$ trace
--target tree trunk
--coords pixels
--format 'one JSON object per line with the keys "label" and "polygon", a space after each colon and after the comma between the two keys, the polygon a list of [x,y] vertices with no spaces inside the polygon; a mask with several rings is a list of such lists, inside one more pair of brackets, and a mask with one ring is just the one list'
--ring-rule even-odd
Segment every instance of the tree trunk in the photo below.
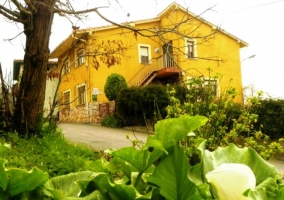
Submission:
{"label": "tree trunk", "polygon": [[55,0],[42,0],[38,3],[34,4],[36,9],[31,18],[29,16],[30,23],[24,26],[25,30],[24,30],[26,37],[26,46],[24,58],[24,68],[20,84],[19,92],[17,96],[16,104],[14,114],[14,125],[19,134],[35,134],[39,132],[42,126],[41,121],[43,114],[43,107],[44,103],[47,73],[47,68],[49,53],[49,41],[54,14],[53,11]]}

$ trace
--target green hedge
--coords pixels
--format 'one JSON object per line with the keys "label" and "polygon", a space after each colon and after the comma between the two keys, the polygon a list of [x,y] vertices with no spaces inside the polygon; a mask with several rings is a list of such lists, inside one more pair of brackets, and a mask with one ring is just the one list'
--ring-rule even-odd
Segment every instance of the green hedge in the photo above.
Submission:
{"label": "green hedge", "polygon": [[116,102],[116,110],[121,118],[124,120],[125,125],[146,125],[146,120],[150,120],[152,123],[156,121],[161,117],[163,118],[167,115],[165,109],[169,102],[168,96],[166,91],[166,87],[161,85],[151,85],[143,87],[134,87],[122,90],[119,95]]}
{"label": "green hedge", "polygon": [[253,110],[257,115],[258,113],[258,120],[256,124],[255,125],[255,130],[259,130],[261,128],[262,132],[267,135],[271,137],[270,138],[274,139],[278,139],[279,138],[284,137],[284,100],[265,99],[260,101],[262,103],[258,106],[253,108]]}

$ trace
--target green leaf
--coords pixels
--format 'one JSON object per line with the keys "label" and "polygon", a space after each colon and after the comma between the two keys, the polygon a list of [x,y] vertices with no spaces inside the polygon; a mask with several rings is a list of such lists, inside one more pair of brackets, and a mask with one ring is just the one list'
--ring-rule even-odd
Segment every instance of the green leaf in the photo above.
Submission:
{"label": "green leaf", "polygon": [[7,175],[5,169],[5,164],[7,161],[3,159],[0,159],[0,187],[5,191],[7,188],[8,180]]}
{"label": "green leaf", "polygon": [[86,161],[85,165],[85,169],[93,172],[105,172],[105,169],[102,163],[101,159],[99,159],[95,161]]}
{"label": "green leaf", "polygon": [[89,195],[85,197],[67,197],[62,200],[106,200],[100,193],[99,191],[95,191],[93,192]]}
{"label": "green leaf", "polygon": [[246,165],[251,168],[256,178],[256,183],[257,185],[261,183],[270,177],[277,179],[279,174],[275,166],[274,166],[270,164],[260,157],[254,149],[245,147],[246,148],[239,148],[235,145],[233,144],[229,144],[229,146],[225,147],[226,148],[220,147],[213,152],[205,151],[205,155],[206,153],[208,155],[203,158],[206,158],[206,165],[204,165],[204,172],[205,174],[210,171],[211,171],[221,164],[224,163],[241,163]]}
{"label": "green leaf", "polygon": [[123,172],[124,175],[129,179],[131,179],[131,170],[132,172],[130,165],[125,162],[126,161],[118,157],[114,157],[108,164],[107,166],[106,164],[106,167],[110,172],[115,173],[119,171]]}
{"label": "green leaf", "polygon": [[271,178],[269,178],[265,180],[265,181],[258,185],[257,186],[254,190],[250,190],[248,194],[249,199],[252,200],[259,200],[259,199],[263,200],[278,199],[276,198],[280,195],[279,194],[278,186],[275,180]]}
{"label": "green leaf", "polygon": [[187,136],[187,134],[195,130],[206,123],[207,122],[207,118],[202,116],[195,116],[183,115],[178,118],[174,118],[162,120],[158,122],[155,126],[155,134],[153,138],[159,140],[163,145],[165,149],[181,140],[182,139]]}
{"label": "green leaf", "polygon": [[[279,191],[278,185],[276,185],[276,181],[279,176],[276,167],[270,164],[261,158],[254,149],[245,147],[246,148],[238,148],[236,145],[232,144],[226,147],[220,147],[212,152],[205,150],[205,143],[202,143],[199,147],[200,153],[202,159],[200,163],[194,166],[191,166],[188,175],[191,181],[195,182],[198,186],[199,185],[206,182],[205,174],[215,169],[223,163],[239,163],[244,164],[251,168],[256,178],[257,191],[250,193],[252,199],[252,195],[256,196],[255,199],[266,199],[268,196],[271,197]],[[268,180],[272,186],[268,189],[265,185]],[[272,199],[277,199],[277,197],[273,197]],[[279,197],[281,194],[279,192]]]}
{"label": "green leaf", "polygon": [[45,183],[48,179],[48,175],[35,167],[33,169],[28,172],[28,171],[20,169],[10,169],[6,170],[6,174],[8,179],[7,191],[13,196],[20,193],[33,190],[38,187],[44,185]]}
{"label": "green leaf", "polygon": [[95,177],[101,174],[102,173],[95,173],[88,171],[84,171],[82,172],[73,173],[66,175],[60,176],[49,179],[47,183],[43,186],[45,186],[44,193],[49,196],[53,197],[53,199],[57,200],[61,200],[66,197],[78,197],[78,194],[82,191],[80,187],[76,182],[81,181],[91,181]]}
{"label": "green leaf", "polygon": [[0,144],[0,154],[10,152],[11,150],[11,146],[9,144],[5,143],[4,145]]}
{"label": "green leaf", "polygon": [[137,192],[135,189],[132,185],[118,184],[113,183],[109,181],[109,178],[105,176],[105,177],[102,178],[100,182],[100,186],[106,190],[110,196],[112,200],[132,200],[136,199],[136,196]]}
{"label": "green leaf", "polygon": [[182,150],[178,145],[174,145],[168,149],[169,154],[163,157],[159,163],[153,175],[149,177],[148,182],[158,186],[160,188],[160,192],[166,199],[171,200],[175,200],[196,199],[194,200],[202,199],[199,193],[195,184],[189,180],[188,176],[188,172],[189,168],[188,160]]}
{"label": "green leaf", "polygon": [[116,156],[126,161],[132,165],[140,171],[138,172],[143,172],[147,170],[158,158],[164,154],[165,153],[161,150],[154,147],[153,148],[152,150],[146,149],[142,150],[138,150],[133,147],[125,147],[127,148],[123,148],[115,152],[113,152],[113,156]]}

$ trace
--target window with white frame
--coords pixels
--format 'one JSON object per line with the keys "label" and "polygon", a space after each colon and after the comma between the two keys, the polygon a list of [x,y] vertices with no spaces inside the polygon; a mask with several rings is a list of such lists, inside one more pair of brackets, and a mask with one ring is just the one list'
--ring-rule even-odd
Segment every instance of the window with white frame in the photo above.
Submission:
{"label": "window with white frame", "polygon": [[86,93],[85,84],[80,84],[82,85],[79,85],[76,87],[77,91],[76,90],[77,94],[77,105],[84,105],[86,102]]}
{"label": "window with white frame", "polygon": [[139,49],[139,63],[144,64],[149,64],[151,59],[151,52],[150,45],[142,44],[140,44],[138,45]]}
{"label": "window with white frame", "polygon": [[63,68],[63,74],[66,74],[70,72],[70,68],[69,59],[64,59]]}
{"label": "window with white frame", "polygon": [[207,96],[211,95],[215,97],[219,97],[219,82],[217,78],[196,77],[187,77],[187,82],[189,90],[195,90],[195,92],[194,92],[198,101],[204,100],[203,99]]}
{"label": "window with white frame", "polygon": [[191,59],[197,58],[197,49],[196,40],[194,39],[186,38],[185,41],[185,48],[186,58]]}
{"label": "window with white frame", "polygon": [[220,96],[218,94],[218,81],[215,79],[204,79],[204,88],[208,94],[212,95],[216,97]]}
{"label": "window with white frame", "polygon": [[77,52],[78,66],[79,66],[85,63],[85,54],[84,56],[85,53],[83,48],[80,48]]}
{"label": "window with white frame", "polygon": [[63,108],[66,109],[70,109],[70,103],[71,105],[70,97],[71,93],[70,95],[70,90],[67,90],[63,92]]}

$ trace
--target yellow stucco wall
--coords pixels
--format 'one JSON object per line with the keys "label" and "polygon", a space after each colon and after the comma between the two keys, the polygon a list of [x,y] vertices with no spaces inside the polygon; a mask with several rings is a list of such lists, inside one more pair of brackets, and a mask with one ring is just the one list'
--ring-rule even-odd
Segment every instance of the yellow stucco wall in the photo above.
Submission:
{"label": "yellow stucco wall", "polygon": [[[189,16],[190,20],[178,29],[179,32],[192,38],[196,38],[197,54],[200,58],[194,59],[187,59],[185,53],[185,37],[181,36],[177,37],[175,34],[169,33],[165,36],[168,40],[172,40],[175,54],[178,54],[178,63],[184,72],[184,81],[189,76],[201,76],[208,77],[208,66],[212,70],[211,75],[221,74],[224,76],[220,80],[220,92],[224,91],[231,81],[231,86],[235,87],[238,93],[237,101],[242,103],[242,87],[240,61],[240,45],[237,40],[222,32],[218,32],[210,37],[209,41],[204,41],[204,38],[198,38],[202,35],[207,35],[214,32],[214,28],[204,23]],[[86,57],[83,65],[76,67],[72,61],[70,72],[62,76],[62,80],[60,86],[59,94],[62,95],[65,90],[70,90],[71,94],[72,107],[76,106],[76,101],[73,101],[76,95],[76,86],[82,84],[86,84],[86,101],[91,102],[93,88],[98,88],[101,93],[98,97],[97,101],[102,102],[108,101],[103,92],[107,77],[112,73],[118,73],[125,77],[128,82],[145,64],[139,64],[138,44],[143,44],[150,45],[151,57],[155,58],[162,55],[162,45],[165,43],[157,37],[144,37],[140,35],[135,36],[133,32],[126,29],[118,28],[100,29],[92,29],[87,39],[79,44],[84,46],[86,52],[92,49],[97,44],[109,40],[121,40],[128,49],[124,56],[121,57],[121,64],[113,66],[109,68],[102,64],[100,65],[99,69],[95,69],[93,65],[93,60],[91,56]],[[183,11],[177,11],[161,16],[161,20],[154,20],[147,22],[135,24],[135,28],[146,28],[154,30],[160,27],[168,28],[172,27],[171,22],[178,22],[186,16]],[[70,52],[69,59],[74,60],[75,56],[76,48]],[[67,52],[59,57],[59,66],[62,66],[62,59],[66,58]],[[142,34],[149,35],[154,34],[146,31]],[[156,47],[160,49],[159,53],[153,51]],[[222,60],[223,62],[216,62],[209,59]]]}

